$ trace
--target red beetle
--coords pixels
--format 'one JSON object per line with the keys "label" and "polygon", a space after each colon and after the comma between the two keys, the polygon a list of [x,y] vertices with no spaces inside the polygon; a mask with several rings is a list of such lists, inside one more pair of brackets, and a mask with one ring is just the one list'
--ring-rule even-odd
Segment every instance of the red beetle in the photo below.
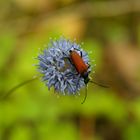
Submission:
{"label": "red beetle", "polygon": [[79,75],[80,73],[81,77],[85,78],[84,79],[85,84],[87,85],[87,84],[90,80],[88,74],[89,76],[90,71],[89,73],[88,68],[91,66],[87,64],[86,64],[82,58],[82,53],[81,56],[79,55],[77,51],[73,50],[70,50],[70,59],[72,62],[72,63],[76,69]]}
{"label": "red beetle", "polygon": [[89,78],[89,75],[90,71],[88,71],[88,68],[91,66],[88,64],[86,64],[82,58],[82,52],[79,53],[81,53],[81,57],[79,54],[76,50],[71,50],[69,51],[70,53],[70,60],[74,66],[78,73],[79,74],[84,78],[84,82],[86,86],[85,98],[84,99],[82,102],[82,105],[85,101],[87,96],[87,86],[88,82],[91,82],[100,86],[107,88],[109,86],[105,86],[101,84],[99,84],[91,80],[91,78]]}

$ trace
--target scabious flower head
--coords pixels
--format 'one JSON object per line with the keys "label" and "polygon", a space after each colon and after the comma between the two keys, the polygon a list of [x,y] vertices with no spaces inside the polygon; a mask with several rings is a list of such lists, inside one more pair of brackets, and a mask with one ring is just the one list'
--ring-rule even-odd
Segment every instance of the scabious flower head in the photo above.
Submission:
{"label": "scabious flower head", "polygon": [[[38,65],[38,69],[41,74],[42,74],[42,78],[48,88],[54,87],[54,90],[59,93],[66,94],[76,94],[81,88],[85,86],[84,80],[81,76],[76,70],[76,69],[72,63],[70,61],[70,50],[76,50],[79,55],[81,51],[82,53],[82,58],[86,64],[89,64],[89,60],[88,55],[83,49],[81,49],[80,45],[73,42],[64,38],[60,38],[59,40],[51,40],[49,44],[47,46],[38,56],[39,63]],[[87,70],[90,71],[90,68]]]}

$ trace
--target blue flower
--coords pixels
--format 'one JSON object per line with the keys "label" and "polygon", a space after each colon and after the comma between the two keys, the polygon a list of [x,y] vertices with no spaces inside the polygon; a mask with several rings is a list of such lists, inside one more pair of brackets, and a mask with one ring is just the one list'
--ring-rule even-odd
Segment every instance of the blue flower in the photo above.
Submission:
{"label": "blue flower", "polygon": [[[85,86],[84,80],[79,73],[78,75],[77,72],[75,68],[71,63],[69,59],[70,57],[70,50],[75,50],[80,54],[81,51],[82,53],[82,58],[86,64],[89,64],[89,60],[88,55],[83,49],[81,49],[80,45],[76,43],[66,39],[62,38],[58,39],[60,40],[51,40],[47,47],[39,54],[38,58],[39,62],[38,67],[39,72],[42,74],[42,78],[48,88],[54,87],[54,90],[59,93],[66,94],[75,94],[79,92],[79,90]],[[87,70],[90,71],[90,68]]]}

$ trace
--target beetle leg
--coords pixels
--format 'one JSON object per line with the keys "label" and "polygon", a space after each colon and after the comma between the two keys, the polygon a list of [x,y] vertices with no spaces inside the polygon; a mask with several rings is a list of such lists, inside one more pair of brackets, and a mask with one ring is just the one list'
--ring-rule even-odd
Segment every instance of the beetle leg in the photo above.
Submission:
{"label": "beetle leg", "polygon": [[66,53],[62,51],[62,52],[66,57],[67,58],[68,57]]}
{"label": "beetle leg", "polygon": [[80,52],[80,56],[83,57],[82,51],[76,48],[73,48],[76,50]]}
{"label": "beetle leg", "polygon": [[81,52],[79,49],[75,48],[73,49]]}
{"label": "beetle leg", "polygon": [[82,51],[79,50],[79,49],[73,48],[76,50],[80,52],[81,59],[83,56]]}
{"label": "beetle leg", "polygon": [[91,66],[88,62],[87,64],[89,69]]}
{"label": "beetle leg", "polygon": [[81,59],[83,56],[82,51],[80,51]]}

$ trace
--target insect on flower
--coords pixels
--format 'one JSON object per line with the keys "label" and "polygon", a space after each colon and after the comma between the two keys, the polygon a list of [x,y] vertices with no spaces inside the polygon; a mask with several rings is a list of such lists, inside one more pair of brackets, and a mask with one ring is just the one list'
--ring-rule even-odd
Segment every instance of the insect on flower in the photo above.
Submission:
{"label": "insect on flower", "polygon": [[54,90],[59,93],[62,94],[77,94],[80,90],[82,88],[85,86],[84,79],[85,78],[81,77],[81,74],[77,72],[77,70],[73,64],[71,57],[72,56],[71,53],[72,50],[79,50],[79,54],[81,51],[83,55],[83,59],[84,63],[88,63],[89,61],[89,59],[87,53],[80,48],[80,45],[79,45],[74,42],[72,42],[63,38],[61,38],[61,39],[53,41],[53,40],[48,44],[47,48],[44,49],[38,57],[39,61],[38,69],[41,74],[42,72],[42,78],[45,83],[48,87],[49,89],[54,86]]}
{"label": "insect on flower", "polygon": [[75,50],[71,51],[73,50],[70,50],[70,59],[71,57],[70,62],[71,60],[76,69],[78,73],[79,74],[84,78],[84,82],[86,86],[85,97],[82,103],[82,105],[85,101],[87,96],[87,86],[88,82],[91,82],[100,86],[107,88],[107,86],[97,83],[91,80],[91,78],[89,78],[89,75],[91,71],[89,71],[90,65],[85,63],[83,59],[82,58],[82,52],[80,52],[80,56]]}
{"label": "insect on flower", "polygon": [[[42,73],[42,78],[45,83],[48,87],[49,89],[54,86],[54,90],[59,93],[66,94],[72,94],[77,95],[75,94],[79,93],[80,89],[86,86],[87,87],[87,86],[88,82],[92,82],[96,84],[98,83],[93,82],[89,77],[89,73],[91,72],[90,63],[88,55],[83,49],[81,49],[80,45],[66,39],[62,38],[61,39],[53,41],[53,40],[48,44],[48,48],[46,48],[39,54],[38,58],[39,62],[38,67],[39,72]],[[84,103],[86,99],[87,93],[87,88],[86,87],[86,91],[85,97],[82,103]]]}
{"label": "insect on flower", "polygon": [[[39,60],[38,67],[39,72],[42,74],[42,79],[45,83],[48,88],[54,87],[54,90],[58,93],[65,95],[66,94],[71,94],[76,95],[81,89],[81,88],[85,87],[86,91],[85,92],[85,97],[82,103],[84,103],[86,99],[87,95],[87,86],[88,82],[91,82],[100,86],[105,87],[107,87],[106,86],[99,84],[95,82],[89,78],[89,75],[91,71],[89,58],[87,53],[82,49],[80,45],[68,40],[64,38],[61,38],[57,40],[51,40],[50,42],[44,50],[38,55],[37,59]],[[39,77],[35,77],[31,79],[23,82],[11,89],[5,96],[6,97],[16,90],[17,89],[26,84],[38,78]]]}
{"label": "insect on flower", "polygon": [[88,72],[88,67],[89,69],[90,65],[85,63],[83,59],[82,60],[82,52],[80,52],[81,55],[79,55],[75,50],[71,51],[73,50],[70,50],[70,62],[71,60],[78,73],[78,74],[82,75],[80,76],[84,78],[84,82],[86,85],[89,81],[90,80],[88,76],[90,72],[89,70]]}

